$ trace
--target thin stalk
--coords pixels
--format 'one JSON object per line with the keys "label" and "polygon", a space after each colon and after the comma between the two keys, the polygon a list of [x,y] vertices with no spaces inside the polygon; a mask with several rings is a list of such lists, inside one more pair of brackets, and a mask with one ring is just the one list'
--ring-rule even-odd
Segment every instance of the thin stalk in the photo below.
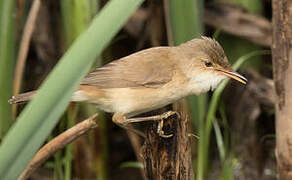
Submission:
{"label": "thin stalk", "polygon": [[[72,148],[72,144],[70,144],[66,146],[65,151],[65,155],[63,160],[64,164],[65,178],[63,179],[68,180],[72,179],[71,175],[72,165],[73,157]],[[78,111],[79,107],[78,105],[72,104],[69,107],[67,114],[67,125],[66,129],[69,129],[74,126]]]}
{"label": "thin stalk", "polygon": [[228,157],[230,158],[226,158],[222,164],[221,179],[224,180],[232,180],[236,179],[234,177],[234,172],[233,174],[234,168],[234,159],[232,154]]}
{"label": "thin stalk", "polygon": [[225,109],[223,102],[220,103],[222,104],[219,108],[220,116],[222,119],[223,126],[224,132],[224,140],[223,140],[225,152],[225,156],[222,162],[222,159],[221,162],[222,169],[221,174],[221,179],[232,180],[234,179],[233,171],[234,169],[234,163],[232,163],[234,159],[233,154],[233,149],[230,145],[232,141],[230,138],[231,137],[230,134],[231,133],[230,129],[228,125]]}
{"label": "thin stalk", "polygon": [[222,101],[222,105],[220,105],[219,109],[221,120],[222,118],[222,122],[224,131],[224,146],[226,150],[227,153],[232,151],[232,149],[230,150],[227,149],[231,146],[228,145],[232,144],[230,142],[230,132],[231,134],[230,128],[227,121],[227,115],[226,117],[225,107]]}
{"label": "thin stalk", "polygon": [[[15,95],[19,94],[21,88],[23,76],[23,74],[28,53],[29,49],[29,45],[31,40],[32,34],[34,30],[35,24],[40,7],[42,1],[38,0],[34,0],[29,13],[23,32],[19,50],[16,65],[14,76],[14,81],[13,79],[14,86],[13,91],[13,95]],[[16,117],[17,109],[17,104],[14,104],[12,109],[13,117],[14,118]]]}
{"label": "thin stalk", "polygon": [[100,139],[95,139],[95,141],[94,145],[99,144],[99,146],[96,146],[101,148],[100,151],[97,151],[96,154],[95,162],[96,174],[97,179],[105,180],[108,179],[108,169],[107,171],[108,165],[108,160],[109,156],[108,151],[108,144],[107,125],[107,121],[104,116],[104,112],[100,112],[99,131],[98,130],[99,138]]}
{"label": "thin stalk", "polygon": [[70,46],[75,39],[86,29],[91,22],[92,19],[97,12],[98,4],[96,0],[86,0],[82,1],[78,0],[62,0],[61,3],[61,8],[63,27],[65,39],[65,45],[66,49]]}
{"label": "thin stalk", "polygon": [[15,32],[14,34],[15,18],[14,16],[15,12],[15,5],[16,1],[12,0],[1,0],[0,3],[0,61],[0,117],[0,138],[2,139],[8,130],[11,124],[12,120],[12,110],[11,105],[7,103],[8,99],[12,96],[13,76],[14,61],[15,61],[14,57],[15,51]]}
{"label": "thin stalk", "polygon": [[218,122],[216,118],[214,118],[213,123],[213,127],[215,132],[216,140],[219,152],[221,162],[223,163],[226,157],[226,153],[224,145],[223,137],[219,126]]}
{"label": "thin stalk", "polygon": [[60,151],[56,153],[55,152],[54,159],[54,172],[53,176],[54,180],[64,179],[64,176],[62,168],[61,151]]}

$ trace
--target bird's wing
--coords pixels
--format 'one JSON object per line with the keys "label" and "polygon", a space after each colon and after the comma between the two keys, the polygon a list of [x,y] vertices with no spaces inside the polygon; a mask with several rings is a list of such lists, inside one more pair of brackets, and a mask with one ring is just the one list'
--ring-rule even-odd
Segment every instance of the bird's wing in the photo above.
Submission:
{"label": "bird's wing", "polygon": [[174,70],[174,66],[170,61],[170,55],[169,48],[163,47],[154,48],[142,51],[139,52],[108,64],[95,70],[95,71],[89,74],[85,77],[81,83],[81,85],[85,85],[94,86],[100,88],[128,88],[126,87],[135,88],[145,87],[152,88],[158,88],[171,81]]}

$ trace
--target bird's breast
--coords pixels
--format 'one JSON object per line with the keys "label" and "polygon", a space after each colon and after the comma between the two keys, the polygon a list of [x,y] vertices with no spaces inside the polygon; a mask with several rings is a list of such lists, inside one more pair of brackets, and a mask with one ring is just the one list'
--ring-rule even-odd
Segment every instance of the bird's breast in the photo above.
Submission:
{"label": "bird's breast", "polygon": [[119,112],[124,114],[128,116],[132,116],[149,111],[163,107],[174,102],[182,97],[181,92],[182,92],[179,88],[175,87],[170,88],[164,87],[159,88],[119,88],[109,89],[105,90],[107,98],[107,101],[102,103],[102,109],[108,108],[112,112]]}

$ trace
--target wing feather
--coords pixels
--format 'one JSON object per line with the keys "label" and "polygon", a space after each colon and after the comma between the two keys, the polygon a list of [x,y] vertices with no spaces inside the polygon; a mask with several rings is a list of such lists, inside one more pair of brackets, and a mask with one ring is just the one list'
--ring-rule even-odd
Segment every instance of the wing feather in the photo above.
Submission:
{"label": "wing feather", "polygon": [[89,74],[85,77],[81,83],[83,85],[87,85],[94,86],[100,88],[124,88],[128,87],[135,88],[143,87],[156,88],[162,86],[170,81],[171,81],[174,70],[174,66],[172,62],[171,55],[171,49],[168,47],[156,47],[158,48],[153,48],[142,51],[112,62],[102,67],[98,68],[93,72]]}

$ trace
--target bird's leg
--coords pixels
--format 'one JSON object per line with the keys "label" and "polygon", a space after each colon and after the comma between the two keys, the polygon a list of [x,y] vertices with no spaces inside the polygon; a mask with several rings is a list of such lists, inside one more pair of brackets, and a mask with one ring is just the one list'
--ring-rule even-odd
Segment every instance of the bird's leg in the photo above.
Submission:
{"label": "bird's leg", "polygon": [[125,129],[133,132],[145,138],[146,138],[146,135],[142,132],[136,129],[129,125],[130,124],[126,121],[128,120],[123,114],[119,113],[115,113],[112,118],[113,122],[119,126]]}
{"label": "bird's leg", "polygon": [[163,128],[164,120],[171,116],[176,114],[178,117],[179,115],[177,112],[173,111],[169,111],[159,115],[157,115],[148,117],[126,118],[127,117],[120,113],[115,113],[112,119],[113,119],[113,122],[124,128],[128,130],[130,130],[142,136],[142,137],[146,137],[145,134],[140,131],[139,131],[128,125],[128,124],[137,122],[152,121],[159,121],[157,132],[159,135],[160,136],[165,138],[169,138],[173,136],[173,134],[166,135],[163,130]]}

